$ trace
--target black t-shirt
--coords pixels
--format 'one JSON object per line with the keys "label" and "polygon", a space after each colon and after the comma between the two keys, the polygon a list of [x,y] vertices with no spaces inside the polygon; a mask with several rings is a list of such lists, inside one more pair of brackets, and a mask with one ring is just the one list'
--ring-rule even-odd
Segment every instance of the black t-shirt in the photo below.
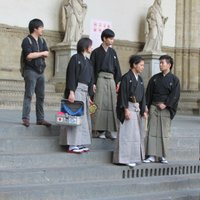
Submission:
{"label": "black t-shirt", "polygon": [[[22,41],[22,45],[21,45],[24,58],[26,58],[30,53],[37,52],[48,51],[48,48],[46,42],[43,38],[38,38],[38,41],[37,41],[30,35],[29,35]],[[43,73],[46,66],[44,57],[39,57],[41,58],[37,58],[30,60],[32,61],[25,60],[25,70],[27,70],[27,69],[36,71],[38,73]]]}

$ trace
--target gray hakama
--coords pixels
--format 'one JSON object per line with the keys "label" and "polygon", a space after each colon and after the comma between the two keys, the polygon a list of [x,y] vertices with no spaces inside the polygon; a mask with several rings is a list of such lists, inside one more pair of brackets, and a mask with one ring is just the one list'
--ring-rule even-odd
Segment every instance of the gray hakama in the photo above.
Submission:
{"label": "gray hakama", "polygon": [[113,159],[113,163],[129,164],[130,163],[137,163],[141,162],[144,158],[144,134],[142,126],[142,120],[140,116],[140,112],[136,112],[136,108],[138,108],[140,104],[136,103],[133,103],[129,102],[128,104],[128,108],[131,113],[131,119],[129,120],[124,120],[124,124],[120,123],[120,125],[116,142]]}
{"label": "gray hakama", "polygon": [[147,144],[147,155],[155,156],[160,157],[166,157],[167,153],[168,146],[168,142],[170,131],[171,124],[170,113],[168,109],[161,110],[154,105],[151,105],[150,109],[149,122],[148,127]]}
{"label": "gray hakama", "polygon": [[100,72],[98,76],[95,96],[94,97],[94,101],[97,106],[97,109],[94,115],[92,115],[92,129],[96,131],[97,130],[107,130],[111,132],[113,131],[117,131],[117,124],[116,107],[116,103],[117,99],[116,94],[116,89],[115,82],[113,78],[113,74],[104,72]]}
{"label": "gray hakama", "polygon": [[88,86],[84,84],[80,83],[79,82],[76,90],[75,93],[75,99],[84,102],[84,114],[82,120],[82,124],[78,126],[62,126],[60,130],[60,136],[59,141],[60,139],[60,145],[84,145],[91,144],[91,121],[89,111],[89,103],[88,90]]}

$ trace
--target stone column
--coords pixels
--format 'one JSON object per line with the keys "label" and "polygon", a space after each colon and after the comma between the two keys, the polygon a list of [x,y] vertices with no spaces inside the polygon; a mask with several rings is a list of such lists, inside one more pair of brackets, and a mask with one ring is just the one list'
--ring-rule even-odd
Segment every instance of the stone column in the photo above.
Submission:
{"label": "stone column", "polygon": [[145,87],[146,87],[150,78],[155,74],[160,72],[159,60],[160,56],[166,54],[164,53],[152,53],[140,52],[137,54],[143,57],[141,58],[144,58],[145,63],[144,70],[141,75],[143,79]]}
{"label": "stone column", "polygon": [[176,21],[176,47],[177,47],[175,59],[176,67],[176,75],[180,78],[181,82],[182,90],[197,91],[200,89],[200,77],[199,79],[200,69],[199,51],[200,41],[200,28],[199,24],[200,14],[199,10],[200,10],[200,0],[177,0]]}
{"label": "stone column", "polygon": [[60,43],[55,46],[53,46],[52,45],[51,50],[55,52],[55,67],[53,80],[55,83],[56,87],[56,91],[59,92],[63,92],[64,88],[65,81],[66,75],[66,71],[68,63],[72,55],[76,53],[76,44],[70,43],[72,44]]}

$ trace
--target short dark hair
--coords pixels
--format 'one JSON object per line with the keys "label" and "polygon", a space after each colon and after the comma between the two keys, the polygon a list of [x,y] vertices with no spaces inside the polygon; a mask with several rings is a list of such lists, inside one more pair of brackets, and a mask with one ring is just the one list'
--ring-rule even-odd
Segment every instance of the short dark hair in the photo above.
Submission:
{"label": "short dark hair", "polygon": [[171,56],[167,55],[163,55],[161,56],[160,56],[159,60],[167,60],[165,61],[169,64],[171,64],[170,71],[172,69],[173,65],[173,58]]}
{"label": "short dark hair", "polygon": [[80,53],[84,52],[84,50],[88,49],[91,45],[92,47],[92,40],[89,38],[82,38],[78,41],[77,46],[77,52]]}
{"label": "short dark hair", "polygon": [[114,38],[115,37],[115,33],[110,29],[105,29],[101,34],[101,40],[103,41],[104,36],[106,38]]}
{"label": "short dark hair", "polygon": [[133,68],[134,63],[136,65],[142,61],[144,61],[144,60],[141,56],[137,55],[132,55],[131,57],[130,55],[129,62],[130,68]]}
{"label": "short dark hair", "polygon": [[38,29],[40,27],[44,27],[44,25],[42,21],[43,20],[38,19],[34,18],[36,19],[32,19],[29,23],[29,27],[28,25],[30,34],[34,32],[34,29]]}

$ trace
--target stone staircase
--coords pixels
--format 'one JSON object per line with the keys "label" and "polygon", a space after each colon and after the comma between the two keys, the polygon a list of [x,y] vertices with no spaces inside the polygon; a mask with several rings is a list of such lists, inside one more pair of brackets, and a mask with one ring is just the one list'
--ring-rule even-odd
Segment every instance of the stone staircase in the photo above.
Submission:
{"label": "stone staircase", "polygon": [[[66,153],[66,147],[61,147],[58,143],[59,127],[54,124],[55,112],[59,110],[59,104],[62,94],[55,92],[54,84],[46,83],[45,114],[47,120],[51,121],[54,125],[50,128],[35,125],[33,118],[34,112],[31,113],[31,125],[28,129],[21,125],[21,113],[23,97],[24,85],[23,81],[0,81],[0,186],[0,200],[66,200],[70,199],[79,200],[163,200],[200,200],[200,171],[199,152],[200,130],[199,117],[177,116],[172,123],[172,132],[170,140],[168,161],[169,160],[171,164],[163,165],[158,163],[152,164],[140,164],[133,168],[121,165],[112,165],[112,153],[114,145],[114,141],[93,138],[90,152],[79,155]],[[34,102],[32,109],[34,111]]]}
{"label": "stone staircase", "polygon": [[[22,108],[23,99],[24,91],[24,81],[20,80],[16,81],[17,80],[0,80],[0,109],[10,109],[21,110]],[[182,114],[193,115],[193,114],[198,115],[200,114],[200,92],[186,92],[182,91],[181,94],[178,110],[178,114]],[[54,111],[59,109],[59,103],[62,98],[63,94],[64,93],[56,93],[55,90],[55,86],[52,82],[48,82],[44,85],[46,86],[45,93],[45,102],[44,106],[46,110],[54,110]],[[32,110],[35,110],[34,101],[35,103],[35,97],[33,97]]]}
{"label": "stone staircase", "polygon": [[[141,164],[133,168],[121,165],[112,165],[112,159],[113,141],[93,138],[90,152],[78,155],[66,153],[65,147],[60,147],[58,144],[59,126],[54,125],[50,128],[35,125],[33,122],[29,128],[23,127],[20,123],[19,112],[1,110],[0,115],[0,200],[72,200],[136,200],[200,200],[200,163],[198,160],[194,161],[181,161],[176,158],[172,158],[169,165],[163,165],[158,163],[152,164]],[[173,131],[177,130],[183,122],[184,117],[173,126]],[[53,122],[53,112],[47,112],[46,114],[49,120]],[[198,133],[198,128],[192,133],[196,138]],[[176,148],[176,144],[171,145]]]}
{"label": "stone staircase", "polygon": [[[19,81],[13,80],[0,80],[0,109],[8,109],[12,110],[13,109],[17,110],[21,110],[22,108],[24,92],[24,81],[17,80]],[[56,93],[55,91],[55,87],[53,83],[47,82],[45,85],[45,96],[44,109],[49,110],[58,110],[60,106],[59,103],[62,98],[63,93]],[[35,101],[35,94],[32,101],[32,110],[35,110],[35,105],[34,107]]]}
{"label": "stone staircase", "polygon": [[183,91],[182,90],[179,103],[178,112],[180,114],[195,115],[193,114],[197,115],[200,115],[200,91],[193,92]]}

